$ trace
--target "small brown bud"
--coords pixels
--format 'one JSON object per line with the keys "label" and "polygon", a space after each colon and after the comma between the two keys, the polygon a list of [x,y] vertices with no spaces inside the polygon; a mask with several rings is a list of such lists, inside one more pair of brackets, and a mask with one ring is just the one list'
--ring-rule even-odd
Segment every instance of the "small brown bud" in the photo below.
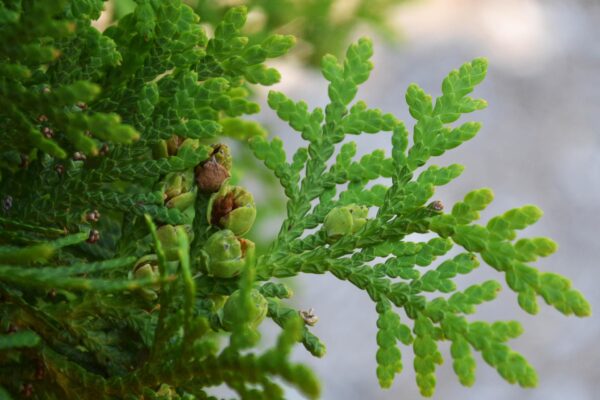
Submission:
{"label": "small brown bud", "polygon": [[41,122],[46,122],[48,121],[48,117],[46,115],[42,114],[40,115],[39,115],[37,119],[39,121],[37,122],[43,123]]}
{"label": "small brown bud", "polygon": [[87,240],[87,242],[92,244],[97,242],[100,238],[100,234],[98,230],[93,229],[93,230],[90,231],[89,236]]}
{"label": "small brown bud", "polygon": [[42,130],[43,135],[47,138],[49,139],[53,137],[54,135],[54,133],[52,129],[48,127],[44,127]]}
{"label": "small brown bud", "polygon": [[309,308],[311,309],[299,311],[300,315],[306,324],[310,326],[314,326],[318,321],[319,320],[318,316],[315,315],[314,310],[313,308]]}
{"label": "small brown bud", "polygon": [[213,156],[211,159],[196,167],[195,172],[197,185],[202,193],[213,193],[219,191],[224,181],[230,177],[230,175],[227,169],[216,161]]}
{"label": "small brown bud", "polygon": [[107,143],[104,143],[101,147],[99,151],[99,155],[104,156],[108,154],[109,152],[109,147]]}
{"label": "small brown bud", "polygon": [[212,224],[215,225],[219,223],[220,219],[228,215],[235,207],[235,196],[233,192],[229,192],[222,197],[215,201],[212,206],[210,211],[211,221]]}
{"label": "small brown bud", "polygon": [[88,222],[97,222],[100,218],[101,214],[96,210],[94,210],[86,214],[86,217],[85,217]]}
{"label": "small brown bud", "polygon": [[22,385],[20,393],[23,397],[27,398],[32,396],[33,392],[33,386],[31,383],[27,383]]}
{"label": "small brown bud", "polygon": [[75,152],[73,155],[73,160],[77,161],[81,161],[86,160],[86,157],[84,153],[80,152]]}
{"label": "small brown bud", "polygon": [[228,229],[234,232],[236,236],[241,236],[247,233],[251,229],[256,217],[256,208],[252,194],[242,187],[224,184],[218,192],[211,195],[208,206],[207,215],[207,219],[210,224],[219,226],[221,228]]}
{"label": "small brown bud", "polygon": [[86,103],[82,102],[79,102],[75,105],[82,110],[86,110],[88,107]]}
{"label": "small brown bud", "polygon": [[35,374],[34,376],[36,380],[40,380],[44,379],[45,375],[46,375],[45,366],[42,360],[40,359],[38,359],[36,363],[36,369]]}
{"label": "small brown bud", "polygon": [[169,155],[176,155],[179,148],[183,141],[183,139],[176,135],[172,135],[167,141],[166,139],[167,146],[167,150]]}
{"label": "small brown bud", "polygon": [[60,175],[62,175],[64,173],[65,169],[65,167],[61,164],[57,164],[55,167],[55,171]]}
{"label": "small brown bud", "polygon": [[432,202],[427,206],[431,209],[435,211],[439,212],[443,211],[444,207],[442,202],[438,200]]}

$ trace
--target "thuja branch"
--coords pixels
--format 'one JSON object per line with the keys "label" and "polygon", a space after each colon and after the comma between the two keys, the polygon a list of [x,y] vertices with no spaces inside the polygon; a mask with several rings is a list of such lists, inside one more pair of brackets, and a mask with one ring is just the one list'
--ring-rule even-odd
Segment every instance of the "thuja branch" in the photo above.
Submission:
{"label": "thuja branch", "polygon": [[[235,6],[222,15],[210,36],[201,28],[199,15],[179,1],[140,0],[102,33],[91,26],[104,7],[101,0],[56,0],[40,2],[7,1],[0,5],[0,289],[0,398],[129,398],[210,399],[211,388],[226,384],[242,398],[285,399],[284,381],[309,398],[318,398],[321,386],[311,370],[290,360],[293,346],[300,342],[315,357],[325,356],[325,344],[310,330],[319,320],[314,310],[296,310],[287,303],[294,293],[279,278],[329,273],[367,293],[374,303],[377,320],[377,376],[382,387],[389,387],[403,367],[398,341],[414,349],[417,384],[425,397],[435,393],[435,368],[444,360],[437,343],[449,340],[454,369],[462,385],[474,384],[475,350],[509,382],[530,388],[538,379],[533,368],[505,343],[523,333],[516,321],[481,322],[468,319],[480,303],[494,300],[502,285],[492,279],[458,290],[454,279],[487,264],[503,277],[523,311],[537,313],[539,297],[565,315],[587,316],[592,312],[585,298],[561,275],[538,271],[532,264],[557,250],[552,239],[521,237],[520,232],[543,215],[537,207],[526,204],[478,225],[479,214],[494,198],[490,189],[474,190],[450,208],[435,198],[435,189],[461,176],[462,165],[430,166],[430,160],[474,138],[482,126],[475,122],[456,123],[462,115],[485,108],[485,101],[468,97],[485,77],[488,62],[478,58],[451,72],[442,82],[441,95],[434,99],[414,83],[406,91],[406,103],[415,123],[412,134],[395,115],[381,112],[356,99],[358,88],[372,73],[372,43],[365,38],[350,46],[343,61],[327,54],[320,65],[328,85],[329,105],[314,109],[272,90],[267,104],[306,142],[289,157],[280,138],[269,139],[265,129],[244,117],[260,110],[251,97],[251,86],[276,84],[281,75],[265,62],[285,54],[296,42],[292,36],[267,33],[250,39],[243,34],[247,9]],[[245,144],[277,179],[287,198],[287,211],[279,233],[265,251],[250,240],[254,223],[264,210],[243,183],[257,171],[242,166],[239,151]],[[377,150],[357,158],[357,145],[347,136],[381,133],[391,151]],[[282,329],[276,343],[265,351],[257,351],[261,324],[269,317]],[[241,142],[230,150],[223,137]]]}

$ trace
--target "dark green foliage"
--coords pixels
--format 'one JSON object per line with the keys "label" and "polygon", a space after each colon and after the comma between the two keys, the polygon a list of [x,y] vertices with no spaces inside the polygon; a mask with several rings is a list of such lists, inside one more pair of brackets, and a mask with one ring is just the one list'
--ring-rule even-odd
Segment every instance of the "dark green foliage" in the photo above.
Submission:
{"label": "dark green foliage", "polygon": [[[467,97],[485,76],[487,63],[477,58],[445,78],[441,97],[434,100],[415,84],[410,86],[405,97],[416,123],[410,148],[407,128],[393,116],[354,101],[359,85],[369,78],[373,45],[365,38],[350,46],[342,63],[332,56],[323,57],[322,71],[329,84],[330,103],[324,110],[291,100],[278,91],[269,93],[268,105],[308,142],[289,159],[279,138],[268,140],[263,128],[242,116],[257,112],[259,106],[248,98],[249,84],[273,85],[280,74],[263,62],[286,53],[294,43],[292,36],[272,35],[251,41],[241,33],[246,17],[245,7],[230,8],[209,38],[200,27],[197,14],[179,1],[140,0],[103,34],[89,24],[100,15],[104,2],[97,0],[2,1],[0,7],[0,397],[52,399],[148,398],[155,399],[209,399],[211,387],[226,384],[243,399],[284,399],[285,391],[274,379],[294,386],[308,398],[318,398],[321,387],[309,368],[289,361],[292,346],[299,342],[317,358],[325,355],[325,345],[309,330],[317,318],[285,305],[293,292],[276,279],[306,273],[330,273],[366,292],[377,306],[377,375],[383,387],[389,387],[403,366],[398,342],[414,347],[417,382],[423,395],[430,396],[435,388],[435,368],[443,361],[437,342],[449,340],[454,369],[463,385],[474,384],[475,350],[508,381],[528,388],[538,381],[528,361],[505,344],[522,333],[517,321],[487,323],[466,319],[481,302],[493,300],[501,286],[493,280],[458,290],[453,279],[478,267],[481,260],[503,274],[525,312],[536,313],[538,296],[564,314],[590,315],[589,303],[560,275],[540,272],[529,264],[557,249],[547,238],[518,238],[516,234],[542,216],[534,205],[515,209],[478,226],[479,213],[493,200],[489,189],[472,191],[447,214],[439,201],[430,202],[436,186],[447,184],[462,173],[461,165],[424,167],[428,161],[474,137],[481,126],[474,122],[451,126],[464,113],[484,108],[485,102]],[[258,252],[252,242],[243,237],[255,218],[251,194],[220,180],[216,196],[197,187],[196,174],[217,164],[214,143],[222,135],[249,142],[252,150],[276,176],[288,197],[286,219],[268,251]],[[355,160],[356,145],[345,136],[382,132],[391,135],[391,153],[378,150]],[[262,353],[257,351],[258,325],[267,316],[283,329],[276,344]],[[433,233],[427,240],[410,242],[407,235]],[[436,264],[457,244],[463,251]],[[221,161],[218,167],[230,172],[231,166]],[[371,182],[386,177],[389,185]],[[232,194],[244,192],[244,203]]]}
{"label": "dark green foliage", "polygon": [[[209,293],[218,288],[213,279],[196,284],[200,260],[190,258],[190,239],[183,225],[199,224],[208,229],[206,219],[195,218],[193,168],[208,158],[212,149],[206,145],[221,132],[241,139],[262,132],[256,125],[236,117],[258,111],[258,106],[247,98],[245,82],[271,84],[279,80],[278,72],[263,65],[264,60],[282,55],[294,44],[291,36],[273,35],[252,46],[240,33],[246,17],[245,8],[236,8],[227,13],[211,39],[204,34],[192,9],[176,1],[140,1],[136,9],[102,34],[89,24],[102,11],[103,1],[2,2],[0,36],[1,155],[0,282],[1,368],[1,387],[15,396],[32,386],[35,398],[125,398],[129,396],[206,398],[203,388],[226,383],[243,396],[282,398],[282,392],[269,376],[279,375],[313,398],[319,391],[315,380],[305,368],[287,362],[286,353],[301,331],[297,317],[285,322],[285,334],[276,348],[262,355],[242,354],[238,351],[255,343],[256,335],[234,330],[231,348],[220,351],[213,321],[218,317]],[[134,279],[131,271],[139,256],[154,252],[158,255],[159,276]],[[162,226],[178,225],[173,231],[149,229],[144,214]],[[182,175],[184,185],[173,193],[173,173]],[[224,295],[236,290],[236,280],[223,285]],[[173,152],[167,144],[175,138],[179,142]],[[251,388],[250,384],[260,384],[265,393]],[[198,195],[200,204],[208,198]]]}

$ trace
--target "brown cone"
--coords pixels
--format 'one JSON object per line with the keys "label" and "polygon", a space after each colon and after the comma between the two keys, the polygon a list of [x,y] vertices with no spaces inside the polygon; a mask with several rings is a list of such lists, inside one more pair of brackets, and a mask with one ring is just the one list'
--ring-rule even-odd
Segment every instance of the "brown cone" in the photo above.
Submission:
{"label": "brown cone", "polygon": [[214,157],[203,164],[198,166],[195,171],[197,185],[202,193],[213,193],[218,191],[225,180],[230,177],[228,170],[216,161]]}

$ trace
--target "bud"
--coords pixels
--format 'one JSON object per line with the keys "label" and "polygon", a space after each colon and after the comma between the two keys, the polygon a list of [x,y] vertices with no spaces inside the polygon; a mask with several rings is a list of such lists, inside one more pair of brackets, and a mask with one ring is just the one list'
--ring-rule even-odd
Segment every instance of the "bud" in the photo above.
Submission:
{"label": "bud", "polygon": [[181,172],[173,172],[166,175],[163,181],[164,183],[164,192],[166,199],[171,199],[181,194],[191,191],[193,185],[194,179],[194,175],[192,171],[185,171]]}
{"label": "bud", "polygon": [[100,218],[101,215],[98,210],[94,210],[90,212],[85,214],[84,219],[85,221],[90,222],[98,222]]}
{"label": "bud", "polygon": [[240,236],[245,234],[251,229],[256,217],[256,209],[252,194],[242,187],[236,186],[230,186],[225,184],[218,193],[214,193],[211,197],[209,201],[207,217],[210,224],[219,226],[219,227],[233,231],[235,235]]}
{"label": "bud", "polygon": [[100,234],[98,230],[93,229],[93,230],[90,231],[87,241],[87,243],[93,244],[100,240]]}
{"label": "bud", "polygon": [[166,208],[176,208],[183,211],[193,206],[196,198],[196,191],[190,191],[192,188],[194,176],[192,171],[187,171],[183,172],[171,173],[165,177],[164,195]]}
{"label": "bud", "polygon": [[107,143],[104,143],[101,147],[99,151],[99,155],[102,156],[104,156],[108,154],[109,152],[109,147]]}
{"label": "bud", "polygon": [[228,170],[220,164],[213,158],[212,158],[195,168],[196,177],[196,181],[200,191],[204,193],[213,193],[218,191],[226,180],[230,177]]}
{"label": "bud", "polygon": [[230,176],[229,172],[232,166],[232,161],[229,147],[223,144],[213,145],[213,151],[208,160],[196,167],[196,182],[201,192],[208,193],[213,193],[218,191]]}
{"label": "bud", "polygon": [[21,386],[21,388],[20,393],[23,398],[28,398],[32,396],[33,394],[34,389],[32,384],[30,383],[23,383]]}
{"label": "bud", "polygon": [[181,194],[183,190],[183,179],[181,173],[168,173],[164,180],[166,186],[164,192],[166,199],[171,199]]}
{"label": "bud", "polygon": [[168,140],[166,140],[167,151],[168,155],[173,155],[177,154],[179,147],[183,141],[182,138],[176,135],[172,135]]}
{"label": "bud", "polygon": [[164,251],[167,261],[178,261],[179,259],[178,250],[179,252],[179,242],[177,236],[177,230],[180,229],[185,232],[185,228],[182,226],[164,225],[157,229],[157,235],[160,242]]}
{"label": "bud", "polygon": [[[158,260],[156,255],[151,254],[142,257],[138,260],[134,266],[133,271],[133,277],[136,279],[159,278]],[[139,291],[145,299],[151,301],[156,300],[158,296],[157,292],[160,287],[157,283],[155,289],[143,288],[139,290]]]}
{"label": "bud", "polygon": [[84,153],[80,152],[75,152],[72,157],[74,161],[85,161],[86,159],[86,157]]}
{"label": "bud", "polygon": [[175,197],[166,202],[165,204],[167,208],[176,208],[182,211],[184,211],[193,205],[195,201],[196,197],[195,192],[186,192]]}
{"label": "bud", "polygon": [[243,269],[246,262],[245,257],[247,252],[255,247],[252,241],[236,237],[236,235],[230,230],[225,229],[214,233],[205,243],[204,249],[209,258],[207,268],[207,275],[223,278],[230,278],[239,275]]}
{"label": "bud", "polygon": [[319,318],[315,313],[313,308],[309,308],[308,310],[303,310],[299,312],[300,315],[303,320],[307,325],[312,326],[313,326],[318,322]]}
{"label": "bud", "polygon": [[43,380],[46,374],[45,366],[44,362],[40,359],[39,358],[36,362],[36,367],[35,374],[34,376],[36,380]]}
{"label": "bud", "polygon": [[439,213],[443,211],[444,207],[442,202],[438,200],[431,202],[427,207],[431,210]]}
{"label": "bud", "polygon": [[346,206],[338,207],[333,208],[326,216],[323,225],[328,238],[335,240],[340,238],[342,236],[355,233],[363,227],[367,221],[368,207],[351,204]]}
{"label": "bud", "polygon": [[268,304],[266,299],[262,296],[258,290],[253,289],[250,294],[250,299],[251,303],[250,307],[247,311],[249,315],[243,316],[243,314],[245,308],[241,296],[240,290],[237,290],[229,297],[224,306],[221,321],[222,325],[224,329],[230,331],[233,327],[236,321],[243,318],[244,321],[248,321],[249,325],[253,328],[257,328],[264,319],[268,310]]}
{"label": "bud", "polygon": [[158,267],[158,260],[156,255],[151,254],[142,257],[138,260],[134,266],[133,271],[133,275],[135,279],[158,278],[159,274]]}

